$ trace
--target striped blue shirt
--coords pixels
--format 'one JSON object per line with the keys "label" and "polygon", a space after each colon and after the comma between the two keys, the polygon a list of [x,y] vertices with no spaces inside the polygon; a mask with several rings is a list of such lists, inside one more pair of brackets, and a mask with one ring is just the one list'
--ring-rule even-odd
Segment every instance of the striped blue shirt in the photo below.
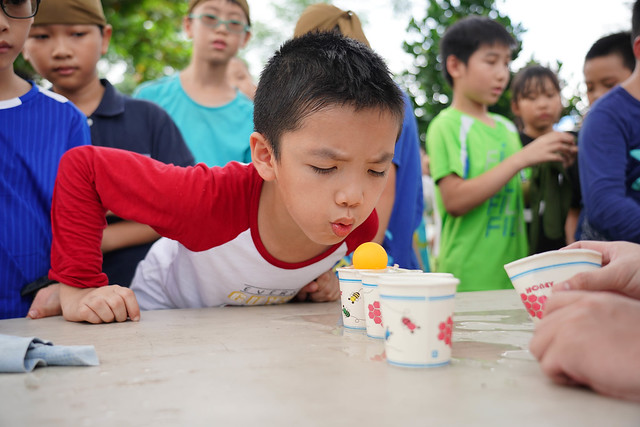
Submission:
{"label": "striped blue shirt", "polygon": [[0,318],[25,317],[32,299],[19,296],[22,286],[48,273],[50,263],[51,229],[50,211],[53,189],[59,161],[64,152],[73,147],[90,144],[90,135],[85,116],[64,97],[40,88],[32,83],[32,89],[21,97],[0,101]]}

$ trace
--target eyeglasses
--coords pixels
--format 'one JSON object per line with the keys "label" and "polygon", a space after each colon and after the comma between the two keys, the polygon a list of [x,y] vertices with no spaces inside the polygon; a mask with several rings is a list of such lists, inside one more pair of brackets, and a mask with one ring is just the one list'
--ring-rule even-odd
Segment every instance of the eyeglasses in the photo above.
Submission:
{"label": "eyeglasses", "polygon": [[225,25],[227,29],[230,33],[234,33],[239,34],[249,31],[250,27],[249,25],[237,20],[232,19],[230,20],[224,20],[214,15],[208,14],[190,14],[188,18],[195,19],[200,19],[201,23],[209,28],[216,29],[221,25]]}
{"label": "eyeglasses", "polygon": [[37,12],[39,4],[41,0],[0,0],[0,6],[5,15],[10,18],[17,19],[27,19],[31,18],[35,16]]}

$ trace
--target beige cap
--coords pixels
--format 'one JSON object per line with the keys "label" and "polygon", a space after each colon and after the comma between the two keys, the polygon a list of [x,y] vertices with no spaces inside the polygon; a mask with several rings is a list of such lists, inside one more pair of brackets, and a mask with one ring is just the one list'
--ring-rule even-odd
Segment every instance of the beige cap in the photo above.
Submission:
{"label": "beige cap", "polygon": [[294,37],[299,37],[307,33],[316,32],[333,31],[337,27],[342,35],[359,41],[369,46],[371,46],[364,34],[361,23],[357,15],[351,11],[346,11],[329,4],[320,3],[307,7],[300,17],[296,25],[294,32]]}
{"label": "beige cap", "polygon": [[33,25],[47,25],[52,24],[75,25],[88,25],[93,24],[103,26],[107,25],[102,6],[100,0],[45,0],[40,3]]}

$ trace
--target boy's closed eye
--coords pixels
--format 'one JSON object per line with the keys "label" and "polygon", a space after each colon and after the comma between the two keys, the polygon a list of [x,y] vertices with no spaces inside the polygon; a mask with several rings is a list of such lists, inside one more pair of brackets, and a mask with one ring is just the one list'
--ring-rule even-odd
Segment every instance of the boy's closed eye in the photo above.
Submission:
{"label": "boy's closed eye", "polygon": [[317,173],[322,175],[329,174],[338,169],[336,167],[324,168],[318,167],[311,165],[312,170]]}
{"label": "boy's closed eye", "polygon": [[[329,174],[337,170],[337,167],[334,166],[329,168],[323,168],[311,165],[310,166],[313,171],[319,174],[324,175]],[[368,172],[371,175],[375,177],[385,177],[388,171],[387,169],[381,171],[377,170],[369,169]]]}

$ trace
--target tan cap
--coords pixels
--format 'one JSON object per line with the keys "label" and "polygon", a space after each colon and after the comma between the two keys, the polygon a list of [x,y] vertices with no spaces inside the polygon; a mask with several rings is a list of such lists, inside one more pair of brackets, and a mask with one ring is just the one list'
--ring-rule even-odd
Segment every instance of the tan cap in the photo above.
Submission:
{"label": "tan cap", "polygon": [[[248,24],[251,25],[250,16],[250,11],[248,3],[246,0],[227,0],[236,4],[241,7],[245,14],[246,15]],[[188,11],[190,14],[197,5],[206,0],[189,0],[189,7]],[[48,0],[43,0],[46,1]]]}
{"label": "tan cap", "polygon": [[40,3],[33,25],[47,25],[52,24],[75,25],[89,25],[93,24],[103,26],[107,25],[102,6],[100,0],[45,0]]}
{"label": "tan cap", "polygon": [[364,34],[361,23],[357,15],[351,11],[345,11],[330,4],[319,3],[306,8],[300,17],[296,25],[294,32],[294,37],[299,37],[307,33],[314,32],[332,31],[337,27],[342,35],[359,41],[370,46],[368,41]]}

